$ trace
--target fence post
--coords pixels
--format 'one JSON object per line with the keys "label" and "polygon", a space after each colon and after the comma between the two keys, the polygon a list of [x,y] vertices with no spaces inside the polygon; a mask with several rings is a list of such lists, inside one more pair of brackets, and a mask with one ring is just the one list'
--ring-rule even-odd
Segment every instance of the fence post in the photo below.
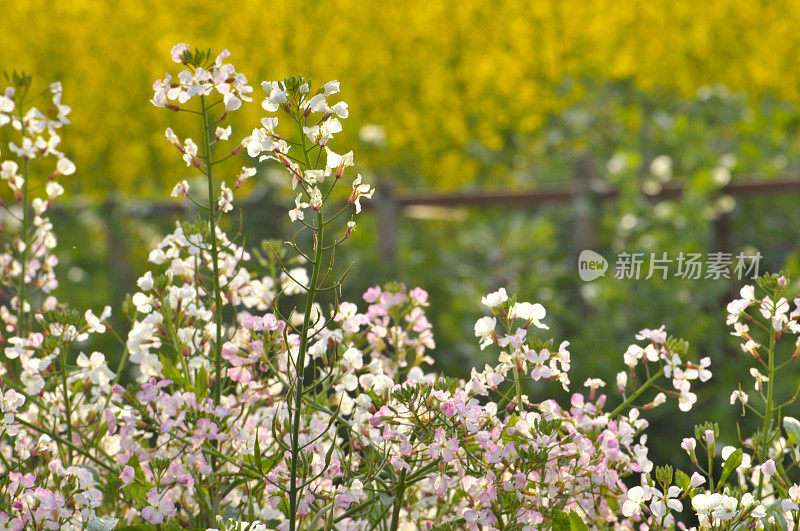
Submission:
{"label": "fence post", "polygon": [[[721,212],[713,222],[713,247],[712,252],[730,253],[732,257],[734,253],[731,238],[731,231],[732,217],[730,212]],[[730,269],[730,278],[727,283],[727,288],[723,294],[721,302],[723,307],[732,299],[737,298],[738,294],[740,281],[734,277],[734,270]]]}
{"label": "fence post", "polygon": [[597,235],[597,199],[591,184],[595,174],[594,160],[590,154],[584,153],[575,160],[573,166],[573,185],[574,193],[572,206],[573,226],[573,250],[576,263],[579,253],[585,249],[596,249],[598,240]]}
{"label": "fence post", "polygon": [[376,220],[376,228],[378,239],[378,246],[379,256],[384,265],[388,278],[393,279],[397,278],[399,268],[398,259],[398,245],[399,219],[400,213],[394,186],[389,180],[379,180],[376,187],[376,191],[373,203]]}

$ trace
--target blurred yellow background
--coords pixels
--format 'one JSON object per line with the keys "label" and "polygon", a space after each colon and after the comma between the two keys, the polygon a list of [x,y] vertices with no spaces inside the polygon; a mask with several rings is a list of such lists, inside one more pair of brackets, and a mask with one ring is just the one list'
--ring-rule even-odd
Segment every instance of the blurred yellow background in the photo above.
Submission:
{"label": "blurred yellow background", "polygon": [[[155,196],[163,194],[186,170],[162,134],[170,118],[149,104],[152,81],[177,68],[168,52],[177,41],[216,51],[229,47],[233,62],[256,86],[259,81],[300,73],[320,83],[339,78],[352,113],[340,145],[355,141],[361,124],[376,123],[387,128],[389,160],[411,169],[420,178],[398,185],[452,188],[474,180],[477,166],[463,151],[468,142],[476,140],[490,149],[500,148],[506,131],[533,132],[547,112],[565,104],[555,89],[566,76],[634,77],[641,87],[668,86],[689,93],[704,84],[719,83],[754,94],[770,92],[791,100],[797,97],[800,2],[723,0],[625,1],[600,0],[367,2],[363,0],[255,2],[189,1],[5,0],[2,5],[3,30],[0,34],[0,70],[26,70],[40,83],[63,79],[66,103],[73,107],[72,124],[66,131],[64,145],[79,167],[78,188],[83,193],[118,191]],[[256,103],[234,123],[251,125],[263,113]],[[240,126],[233,134],[239,139],[249,132]],[[257,102],[264,95],[257,86]]]}

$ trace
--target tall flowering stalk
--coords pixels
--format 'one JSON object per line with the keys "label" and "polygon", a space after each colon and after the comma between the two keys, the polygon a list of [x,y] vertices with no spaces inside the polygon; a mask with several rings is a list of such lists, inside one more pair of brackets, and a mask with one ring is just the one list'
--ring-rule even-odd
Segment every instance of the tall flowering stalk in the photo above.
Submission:
{"label": "tall flowering stalk", "polygon": [[[348,104],[341,101],[331,105],[327,99],[339,92],[339,83],[333,80],[313,92],[310,82],[300,77],[292,77],[281,82],[261,83],[267,95],[261,106],[268,112],[283,111],[296,126],[295,140],[287,140],[276,132],[278,118],[269,117],[262,120],[263,127],[254,130],[247,148],[249,155],[260,160],[274,159],[289,171],[293,190],[297,191],[294,208],[289,213],[290,220],[301,226],[288,244],[311,266],[311,278],[297,279],[281,264],[282,271],[306,293],[301,327],[290,326],[300,337],[296,356],[292,361],[293,375],[291,380],[292,402],[289,412],[291,425],[290,446],[291,457],[289,487],[289,530],[294,531],[297,525],[299,501],[302,496],[304,477],[300,476],[301,451],[301,422],[304,415],[304,397],[306,390],[304,371],[306,366],[309,342],[320,333],[316,328],[322,319],[320,309],[315,310],[315,302],[319,292],[337,290],[345,276],[325,283],[334,266],[334,255],[336,247],[349,237],[355,225],[354,216],[361,211],[361,197],[371,198],[375,190],[363,182],[359,174],[353,182],[351,192],[346,205],[330,204],[329,198],[348,168],[354,164],[352,150],[344,155],[336,154],[327,146],[334,135],[342,130],[340,120],[348,117]],[[354,205],[354,213],[336,234],[333,223],[348,210],[349,205]],[[311,234],[310,249],[303,250],[297,240],[304,231]],[[320,278],[326,254],[330,256],[327,273]],[[307,209],[313,212],[311,219],[306,218]],[[326,243],[326,237],[333,236],[330,243]],[[316,385],[312,378],[311,385]]]}
{"label": "tall flowering stalk", "polygon": [[[11,437],[15,445],[0,441],[0,462],[3,492],[0,503],[0,522],[10,529],[72,527],[88,522],[88,515],[101,505],[102,495],[89,467],[103,474],[116,471],[116,465],[100,445],[86,444],[96,436],[98,427],[96,412],[106,400],[114,377],[100,351],[87,355],[80,351],[74,362],[70,360],[74,347],[83,343],[93,334],[105,332],[109,307],[98,317],[90,309],[83,316],[67,308],[51,294],[58,284],[54,270],[57,260],[53,253],[56,243],[52,225],[45,215],[53,200],[65,191],[56,178],[73,174],[76,166],[59,150],[61,138],[56,131],[68,123],[70,108],[62,103],[62,86],[56,82],[40,93],[32,92],[33,81],[30,76],[14,74],[8,77],[11,84],[0,97],[0,128],[10,124],[13,129],[8,146],[12,156],[0,162],[0,174],[13,193],[13,202],[5,205],[5,234],[9,237],[0,256],[0,276],[5,287],[14,294],[10,299],[12,308],[0,307],[0,321],[4,345],[0,376],[0,437]],[[50,99],[42,111],[32,104]],[[48,158],[57,159],[52,167],[41,162]]]}
{"label": "tall flowering stalk", "polygon": [[[187,138],[182,144],[171,129],[167,129],[166,137],[180,151],[187,166],[198,170],[206,177],[207,193],[207,203],[203,205],[189,195],[188,181],[181,181],[173,190],[173,196],[185,195],[206,212],[210,250],[212,293],[214,304],[215,339],[213,345],[214,384],[213,389],[214,402],[218,405],[224,385],[222,363],[222,346],[224,338],[222,283],[220,272],[220,250],[218,238],[218,220],[220,212],[229,212],[232,208],[232,191],[222,182],[219,197],[216,192],[217,184],[214,178],[214,166],[223,161],[214,159],[214,147],[217,142],[228,140],[232,128],[222,126],[229,113],[240,108],[243,101],[253,101],[248,95],[253,91],[243,74],[237,73],[233,65],[224,62],[230,54],[226,49],[212,60],[211,51],[190,50],[186,44],[178,44],[172,50],[172,60],[189,68],[179,73],[175,82],[169,74],[154,84],[154,105],[176,111],[189,112],[200,116],[202,152],[192,138]],[[186,105],[194,96],[199,98],[199,110],[190,109]],[[240,147],[232,150],[237,153]],[[209,102],[214,96],[217,100]]]}
{"label": "tall flowering stalk", "polygon": [[[29,318],[31,310],[30,296],[34,290],[43,289],[46,293],[55,288],[54,279],[49,268],[54,264],[40,264],[40,260],[55,244],[55,239],[49,231],[49,222],[41,217],[52,200],[63,193],[63,188],[55,181],[56,177],[71,175],[75,172],[75,165],[58,149],[61,139],[56,131],[70,122],[67,117],[71,109],[62,103],[62,88],[60,83],[52,83],[45,92],[32,93],[32,76],[15,73],[7,77],[11,83],[0,97],[0,127],[10,124],[17,132],[7,146],[14,157],[2,161],[2,178],[11,189],[19,212],[9,214],[20,224],[13,246],[17,258],[14,264],[17,278],[15,299],[17,334],[24,337],[30,328]],[[31,170],[42,166],[35,163],[36,159],[49,157],[56,158],[55,167],[42,176],[47,196],[32,201],[30,191]],[[51,102],[44,112],[32,105],[37,99],[49,97]]]}

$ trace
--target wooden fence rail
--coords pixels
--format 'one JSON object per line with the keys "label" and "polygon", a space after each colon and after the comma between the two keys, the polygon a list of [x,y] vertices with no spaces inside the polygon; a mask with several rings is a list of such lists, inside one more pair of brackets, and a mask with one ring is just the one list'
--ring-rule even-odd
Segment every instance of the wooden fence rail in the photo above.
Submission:
{"label": "wooden fence rail", "polygon": [[[575,159],[572,182],[562,184],[543,185],[531,190],[498,191],[484,190],[439,193],[404,192],[396,190],[390,182],[378,182],[374,200],[364,203],[365,211],[380,213],[376,223],[379,244],[378,251],[389,272],[394,276],[399,271],[398,252],[399,231],[404,210],[412,207],[471,208],[485,207],[528,208],[557,203],[570,203],[573,221],[573,246],[576,253],[583,249],[593,248],[597,241],[597,218],[599,214],[598,203],[619,198],[619,191],[611,187],[599,185],[595,178],[595,168],[591,158],[586,156]],[[182,200],[153,202],[109,199],[98,201],[75,198],[68,202],[54,205],[51,211],[56,215],[69,216],[84,208],[96,208],[116,219],[128,217],[149,218],[163,218],[187,213],[196,209]],[[793,194],[800,193],[800,175],[784,175],[772,177],[753,175],[735,175],[731,182],[720,189],[718,193],[741,197]],[[729,215],[722,215],[714,224],[714,245],[716,250],[727,251],[731,248],[729,231],[730,221]],[[644,196],[654,200],[678,197],[685,192],[686,186],[684,182],[677,181],[665,184],[655,193],[642,192]],[[258,192],[237,203],[245,212],[263,208],[270,199],[264,192]]]}

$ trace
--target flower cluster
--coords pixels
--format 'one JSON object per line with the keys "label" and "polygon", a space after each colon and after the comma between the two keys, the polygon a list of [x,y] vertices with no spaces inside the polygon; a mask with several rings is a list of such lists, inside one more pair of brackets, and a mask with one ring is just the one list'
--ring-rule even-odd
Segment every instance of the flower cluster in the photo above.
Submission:
{"label": "flower cluster", "polygon": [[[346,119],[349,115],[347,102],[342,101],[329,105],[328,98],[340,92],[340,83],[334,80],[325,84],[312,94],[310,84],[305,79],[291,78],[282,82],[263,82],[262,87],[267,95],[262,104],[263,109],[271,113],[283,110],[298,123],[302,123],[302,134],[300,143],[295,145],[300,153],[293,157],[292,145],[276,132],[279,118],[272,116],[261,119],[262,127],[254,129],[246,144],[248,155],[262,162],[269,159],[277,161],[288,169],[293,191],[300,185],[300,191],[295,199],[295,208],[288,213],[293,222],[305,220],[305,210],[309,208],[318,212],[336,181],[342,178],[348,167],[354,166],[354,158],[352,150],[341,156],[327,147],[335,134],[343,131],[340,119]],[[363,182],[360,174],[352,182],[352,190],[348,202],[354,205],[356,215],[361,211],[361,197],[372,198],[375,189]],[[326,178],[331,178],[335,181],[324,195],[321,187]],[[347,223],[348,235],[355,225],[353,218]],[[324,149],[325,165],[319,167]]]}
{"label": "flower cluster", "polygon": [[167,107],[177,110],[178,106],[169,102],[176,102],[182,106],[195,96],[210,96],[214,91],[221,96],[226,111],[234,111],[240,108],[243,102],[253,101],[248,95],[253,92],[253,88],[249,86],[245,75],[236,71],[234,65],[224,62],[230,55],[229,50],[223,50],[210,65],[206,64],[210,56],[209,52],[196,51],[192,53],[184,42],[172,47],[172,58],[174,62],[189,67],[178,74],[175,81],[169,73],[163,80],[158,80],[153,84],[154,96],[151,102],[158,107]]}

